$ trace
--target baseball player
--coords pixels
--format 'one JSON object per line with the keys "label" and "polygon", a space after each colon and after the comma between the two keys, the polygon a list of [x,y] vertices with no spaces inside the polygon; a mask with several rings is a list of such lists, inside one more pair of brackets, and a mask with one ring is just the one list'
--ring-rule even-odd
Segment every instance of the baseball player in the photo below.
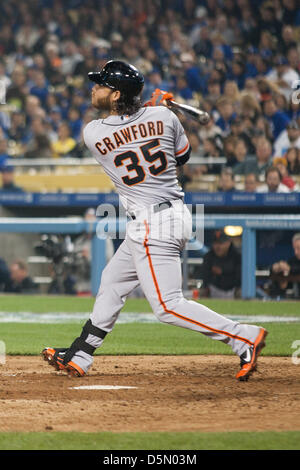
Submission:
{"label": "baseball player", "polygon": [[69,375],[84,376],[92,365],[94,352],[102,343],[107,333],[111,332],[129,293],[140,284],[157,318],[163,322],[197,331],[229,345],[240,358],[240,368],[236,375],[238,380],[247,380],[256,367],[258,357],[265,344],[266,330],[257,326],[234,322],[198,303],[183,298],[180,253],[191,234],[192,222],[190,213],[183,201],[183,193],[177,182],[176,168],[188,161],[191,148],[184,130],[178,118],[164,103],[174,95],[157,89],[147,106],[142,107],[140,96],[144,82],[142,74],[133,66],[124,62],[111,60],[100,71],[88,73],[89,77],[95,84],[92,90],[92,105],[97,109],[106,111],[109,115],[104,119],[92,120],[84,129],[84,142],[114,183],[128,217],[126,237],[103,271],[100,286],[91,316],[84,326],[81,334],[67,349],[47,348],[42,351],[43,358],[58,370],[66,371]]}

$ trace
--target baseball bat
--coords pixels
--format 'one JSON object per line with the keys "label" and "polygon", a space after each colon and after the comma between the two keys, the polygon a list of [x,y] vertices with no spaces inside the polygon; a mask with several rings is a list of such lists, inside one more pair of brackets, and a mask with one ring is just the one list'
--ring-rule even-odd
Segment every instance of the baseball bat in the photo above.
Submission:
{"label": "baseball bat", "polygon": [[170,108],[177,109],[198,122],[202,125],[206,125],[209,121],[210,119],[210,115],[206,112],[202,110],[196,108],[189,105],[178,103],[175,101],[171,100],[167,100],[167,102]]}

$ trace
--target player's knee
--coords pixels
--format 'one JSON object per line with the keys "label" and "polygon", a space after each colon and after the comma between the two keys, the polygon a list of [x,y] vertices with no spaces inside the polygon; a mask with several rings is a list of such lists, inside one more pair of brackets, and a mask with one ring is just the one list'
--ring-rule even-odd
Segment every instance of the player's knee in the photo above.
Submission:
{"label": "player's knee", "polygon": [[160,322],[169,323],[173,323],[176,315],[176,306],[179,302],[181,299],[181,297],[177,297],[179,298],[174,298],[158,304],[157,305],[155,309],[153,309],[155,315]]}

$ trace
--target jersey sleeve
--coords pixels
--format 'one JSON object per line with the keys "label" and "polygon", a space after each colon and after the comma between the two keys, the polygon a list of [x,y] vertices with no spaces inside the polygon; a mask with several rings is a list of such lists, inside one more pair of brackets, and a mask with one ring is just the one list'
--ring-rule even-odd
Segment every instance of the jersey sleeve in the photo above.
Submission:
{"label": "jersey sleeve", "polygon": [[173,113],[173,118],[174,136],[175,148],[174,146],[175,158],[177,159],[189,152],[190,148],[190,144],[184,129],[180,121],[177,116]]}
{"label": "jersey sleeve", "polygon": [[83,140],[86,146],[90,151],[92,155],[93,155],[97,162],[101,164],[101,156],[97,150],[95,145],[97,141],[95,137],[95,130],[97,125],[97,121],[93,120],[87,124],[83,130]]}
{"label": "jersey sleeve", "polygon": [[85,144],[88,148],[91,152],[92,150],[92,141],[91,143],[92,137],[92,127],[93,121],[91,121],[84,127],[83,132],[83,139]]}

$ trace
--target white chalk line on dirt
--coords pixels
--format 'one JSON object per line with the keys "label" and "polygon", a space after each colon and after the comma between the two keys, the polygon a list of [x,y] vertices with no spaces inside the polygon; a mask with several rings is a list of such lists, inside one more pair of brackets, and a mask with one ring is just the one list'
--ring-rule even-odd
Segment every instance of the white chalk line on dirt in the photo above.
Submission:
{"label": "white chalk line on dirt", "polygon": [[[90,316],[90,312],[72,312],[74,313],[62,312],[36,313],[29,312],[0,312],[0,323],[42,323],[49,324],[72,323],[82,323],[84,320],[88,320]],[[260,315],[223,315],[232,320],[243,323],[267,323],[271,322],[280,323],[300,323],[300,316],[282,316]],[[136,323],[158,323],[158,321],[153,313],[143,312],[139,313],[123,312],[119,316],[117,323],[121,324]]]}
{"label": "white chalk line on dirt", "polygon": [[69,387],[69,389],[82,390],[111,390],[130,389],[137,389],[137,387],[127,386],[122,386],[104,385],[87,385],[85,386]]}

